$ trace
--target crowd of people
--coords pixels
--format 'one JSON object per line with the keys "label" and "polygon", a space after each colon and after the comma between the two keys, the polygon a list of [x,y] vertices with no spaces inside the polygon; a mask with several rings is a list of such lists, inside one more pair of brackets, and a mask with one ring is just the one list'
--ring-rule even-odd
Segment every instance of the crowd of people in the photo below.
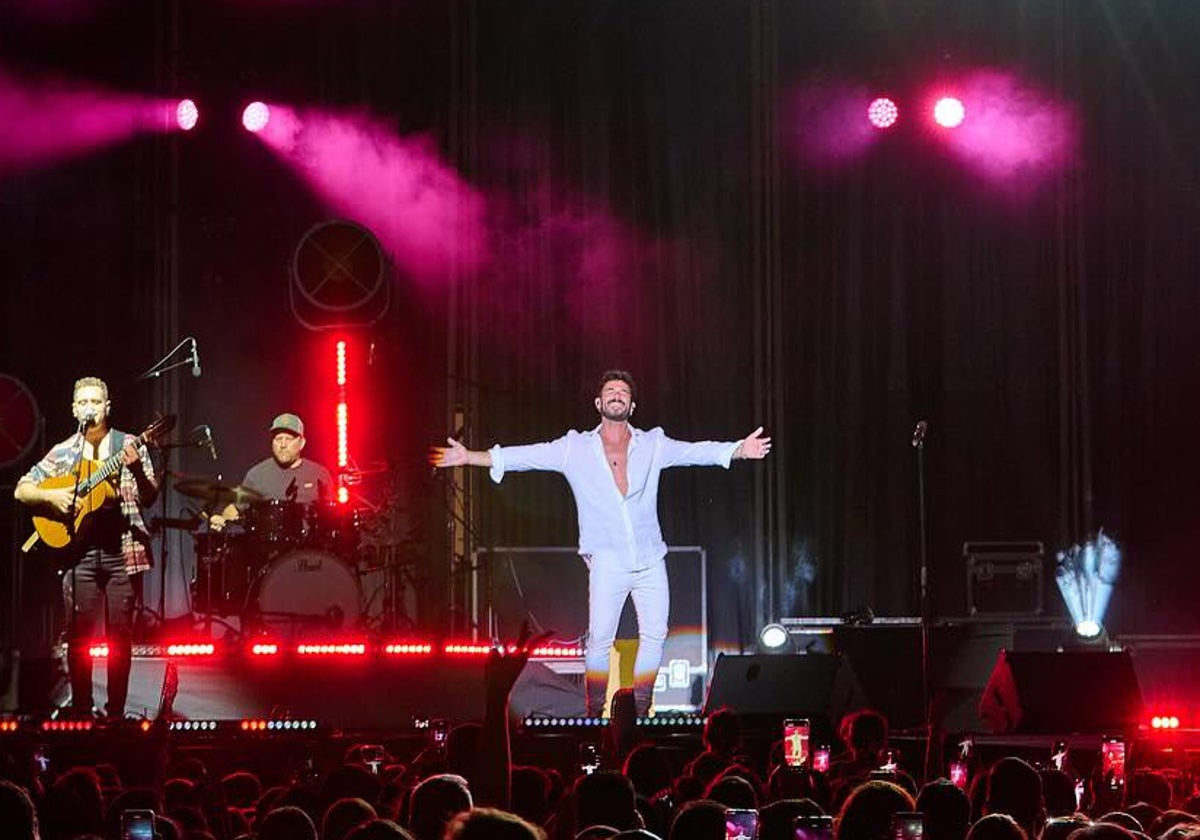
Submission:
{"label": "crowd of people", "polygon": [[706,719],[701,749],[692,756],[639,738],[633,693],[618,692],[600,766],[593,772],[541,766],[512,766],[507,696],[536,641],[523,640],[517,647],[493,654],[485,671],[486,713],[483,722],[456,725],[440,747],[431,746],[403,760],[354,744],[335,766],[279,780],[244,770],[214,774],[204,759],[182,751],[174,758],[166,727],[158,725],[143,748],[153,753],[133,760],[137,779],[124,784],[116,763],[74,766],[52,777],[30,756],[5,755],[0,786],[0,834],[7,840],[126,840],[121,821],[130,814],[153,814],[153,836],[166,840],[374,840],[391,837],[421,840],[599,840],[610,837],[673,840],[726,840],[730,813],[754,811],[759,840],[815,839],[821,835],[795,834],[797,818],[831,815],[829,840],[893,840],[893,815],[919,811],[925,840],[1200,840],[1200,800],[1188,775],[1140,769],[1119,785],[1091,771],[1083,788],[1068,768],[1041,767],[1013,755],[985,762],[976,754],[968,783],[960,787],[941,777],[919,786],[902,762],[895,764],[884,717],[866,710],[848,716],[839,730],[844,748],[824,773],[785,763],[781,741],[758,756],[743,743],[743,724],[734,709],[717,710]]}

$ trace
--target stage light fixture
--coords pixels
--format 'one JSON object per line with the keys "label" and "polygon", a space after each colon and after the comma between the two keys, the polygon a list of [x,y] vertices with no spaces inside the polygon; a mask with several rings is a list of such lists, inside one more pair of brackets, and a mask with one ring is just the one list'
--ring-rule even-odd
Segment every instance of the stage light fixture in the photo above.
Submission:
{"label": "stage light fixture", "polygon": [[215,654],[215,646],[210,643],[171,643],[166,646],[166,655],[171,656],[210,656]]}
{"label": "stage light fixture", "polygon": [[390,655],[403,655],[407,656],[422,655],[428,655],[432,653],[432,645],[426,643],[400,642],[386,644],[383,651]]}
{"label": "stage light fixture", "polygon": [[451,643],[444,646],[443,652],[450,655],[485,656],[491,653],[492,647],[489,645],[473,643]]}
{"label": "stage light fixture", "polygon": [[178,104],[176,110],[176,121],[180,129],[184,131],[190,131],[197,125],[199,114],[197,104],[191,99],[183,99]]}
{"label": "stage light fixture", "polygon": [[366,645],[361,643],[324,643],[320,644],[298,644],[295,652],[300,655],[339,656],[363,656],[366,652]]}
{"label": "stage light fixture", "polygon": [[794,647],[790,635],[785,627],[778,623],[772,623],[763,627],[758,636],[758,647],[761,653],[777,654],[794,652]]}
{"label": "stage light fixture", "polygon": [[1151,718],[1151,727],[1155,730],[1169,730],[1178,729],[1180,725],[1180,718],[1176,715],[1156,715]]}
{"label": "stage light fixture", "polygon": [[869,105],[867,111],[867,118],[871,125],[879,129],[886,129],[891,127],[898,121],[899,109],[895,102],[887,97],[880,97],[873,100]]}
{"label": "stage light fixture", "polygon": [[965,107],[962,101],[954,97],[942,97],[935,103],[933,114],[935,121],[944,128],[955,128],[962,124],[966,115]]}
{"label": "stage light fixture", "polygon": [[243,112],[242,119],[243,126],[249,131],[253,133],[257,133],[265,128],[269,122],[270,114],[268,106],[264,103],[260,101],[255,101],[246,106]]}
{"label": "stage light fixture", "polygon": [[1121,559],[1121,548],[1101,529],[1094,540],[1075,545],[1057,553],[1056,582],[1074,626],[1076,643],[1090,647],[1107,647],[1109,640],[1102,622],[1120,571]]}

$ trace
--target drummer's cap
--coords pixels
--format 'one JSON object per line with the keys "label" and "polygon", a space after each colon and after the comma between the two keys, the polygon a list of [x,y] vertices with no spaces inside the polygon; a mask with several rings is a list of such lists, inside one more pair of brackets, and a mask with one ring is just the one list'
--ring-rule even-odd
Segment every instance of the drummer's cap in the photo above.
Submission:
{"label": "drummer's cap", "polygon": [[296,415],[292,413],[284,413],[276,417],[272,423],[270,431],[275,432],[281,430],[288,431],[300,436],[304,436],[304,425],[302,420]]}

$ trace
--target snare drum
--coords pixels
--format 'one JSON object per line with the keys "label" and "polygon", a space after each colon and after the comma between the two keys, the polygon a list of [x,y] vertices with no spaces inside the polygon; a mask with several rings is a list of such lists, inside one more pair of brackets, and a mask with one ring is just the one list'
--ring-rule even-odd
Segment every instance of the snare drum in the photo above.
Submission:
{"label": "snare drum", "polygon": [[353,554],[358,547],[360,538],[360,526],[358,510],[348,505],[332,501],[320,501],[309,504],[307,509],[306,546],[335,552],[344,556]]}
{"label": "snare drum", "polygon": [[286,643],[298,639],[328,639],[357,628],[360,622],[360,586],[355,572],[332,553],[303,547],[282,555],[270,563],[261,576],[257,591],[257,619],[269,637]]}
{"label": "snare drum", "polygon": [[269,499],[252,503],[244,515],[245,530],[253,544],[266,554],[274,554],[303,542],[307,527],[305,509],[303,505],[290,501]]}

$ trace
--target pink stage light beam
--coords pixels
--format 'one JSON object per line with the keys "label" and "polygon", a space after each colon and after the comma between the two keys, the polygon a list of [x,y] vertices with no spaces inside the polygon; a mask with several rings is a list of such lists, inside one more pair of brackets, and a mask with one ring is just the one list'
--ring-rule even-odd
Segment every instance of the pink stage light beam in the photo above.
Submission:
{"label": "pink stage light beam", "polygon": [[56,81],[32,81],[11,76],[0,70],[0,114],[4,114],[4,131],[0,132],[0,176],[11,172],[34,169],[84,155],[99,149],[126,141],[140,134],[178,130],[176,118],[177,101],[110,92],[93,86]]}
{"label": "pink stage light beam", "polygon": [[[875,120],[885,115],[877,112],[884,107],[875,103],[888,100],[872,100],[871,92],[861,86],[840,82],[825,82],[800,88],[790,94],[782,109],[792,152],[806,164],[824,168],[834,168],[852,163],[860,159],[870,146],[880,140],[880,126]],[[869,111],[867,120],[863,119],[863,102],[870,102],[875,111]],[[896,108],[893,119],[899,116]]]}
{"label": "pink stage light beam", "polygon": [[442,159],[431,141],[423,137],[400,137],[390,128],[367,117],[292,108],[272,103],[268,125],[256,135],[306,180],[310,187],[336,211],[369,227],[400,266],[415,278],[428,283],[446,279],[456,269],[477,268],[487,260],[485,240],[486,204],[482,196]]}
{"label": "pink stage light beam", "polygon": [[956,89],[969,106],[969,112],[959,127],[941,135],[948,147],[966,166],[986,180],[1023,192],[1038,185],[1047,177],[1071,165],[1075,160],[1077,145],[1077,122],[1073,109],[1061,100],[1022,81],[1010,73],[981,69],[956,83]]}

